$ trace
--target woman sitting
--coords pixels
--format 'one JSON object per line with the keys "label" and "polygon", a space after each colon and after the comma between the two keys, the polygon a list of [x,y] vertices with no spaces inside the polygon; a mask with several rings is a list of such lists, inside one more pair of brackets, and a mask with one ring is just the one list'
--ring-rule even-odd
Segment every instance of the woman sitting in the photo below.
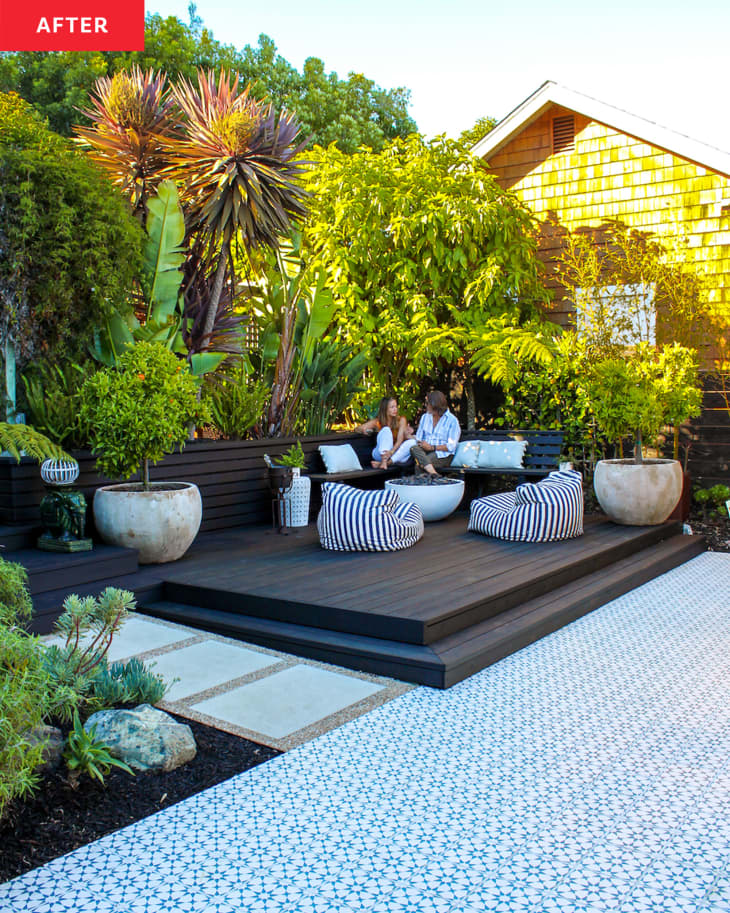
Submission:
{"label": "woman sitting", "polygon": [[395,398],[386,396],[380,402],[377,417],[362,424],[356,430],[365,433],[377,432],[376,444],[372,453],[372,467],[385,469],[394,464],[406,464],[410,458],[410,451],[415,443],[413,429],[408,423],[405,417],[398,414],[398,404]]}

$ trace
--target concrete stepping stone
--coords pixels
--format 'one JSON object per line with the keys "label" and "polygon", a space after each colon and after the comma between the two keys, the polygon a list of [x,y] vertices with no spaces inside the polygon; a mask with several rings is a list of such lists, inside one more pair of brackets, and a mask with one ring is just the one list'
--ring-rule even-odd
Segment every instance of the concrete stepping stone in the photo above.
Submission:
{"label": "concrete stepping stone", "polygon": [[307,665],[298,664],[261,679],[192,705],[191,709],[275,739],[280,739],[317,722],[382,690],[382,686],[360,679]]}

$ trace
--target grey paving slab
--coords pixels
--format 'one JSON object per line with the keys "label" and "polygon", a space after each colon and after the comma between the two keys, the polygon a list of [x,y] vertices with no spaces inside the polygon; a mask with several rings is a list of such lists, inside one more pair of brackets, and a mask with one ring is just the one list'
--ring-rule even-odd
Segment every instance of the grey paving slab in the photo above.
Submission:
{"label": "grey paving slab", "polygon": [[274,738],[283,738],[382,690],[382,686],[346,675],[303,664],[298,664],[259,680],[192,705],[192,709]]}
{"label": "grey paving slab", "polygon": [[[115,635],[107,655],[109,662],[124,660],[186,640],[193,636],[189,630],[163,625],[136,615],[131,615],[126,621],[119,632]],[[49,643],[62,643],[62,639],[54,636],[45,639]],[[87,637],[83,641],[87,642],[91,639]]]}
{"label": "grey paving slab", "polygon": [[205,691],[278,663],[277,657],[210,639],[165,653],[150,660],[154,672],[162,675],[168,681],[179,678],[165,695],[165,702],[177,701],[190,695]]}

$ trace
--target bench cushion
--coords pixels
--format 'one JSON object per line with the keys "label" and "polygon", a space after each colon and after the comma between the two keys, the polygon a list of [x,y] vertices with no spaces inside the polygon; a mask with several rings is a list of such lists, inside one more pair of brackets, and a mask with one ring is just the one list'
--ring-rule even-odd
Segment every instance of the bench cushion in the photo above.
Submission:
{"label": "bench cushion", "polygon": [[463,441],[458,444],[451,465],[454,468],[476,468],[478,460],[481,442],[476,439],[471,441]]}
{"label": "bench cushion", "polygon": [[403,549],[413,545],[423,536],[424,524],[420,509],[414,504],[400,501],[397,493],[391,489],[376,491],[364,491],[335,483],[325,482],[322,487],[323,504],[317,520],[317,526],[321,544],[325,549],[347,551],[391,551]]}
{"label": "bench cushion", "polygon": [[488,469],[515,469],[522,468],[525,451],[527,447],[527,441],[485,441],[480,442],[479,453],[477,463],[477,468]]}
{"label": "bench cushion", "polygon": [[342,445],[321,445],[318,447],[327,474],[359,471],[363,468],[357,455],[351,444],[346,444]]}

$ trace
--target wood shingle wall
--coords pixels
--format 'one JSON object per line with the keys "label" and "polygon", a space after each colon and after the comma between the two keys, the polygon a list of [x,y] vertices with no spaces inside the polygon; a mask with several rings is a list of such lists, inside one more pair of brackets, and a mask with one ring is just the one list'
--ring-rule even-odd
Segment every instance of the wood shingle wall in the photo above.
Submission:
{"label": "wood shingle wall", "polygon": [[[488,163],[501,185],[514,191],[537,217],[541,230],[540,255],[547,264],[559,251],[566,232],[582,228],[599,229],[603,223],[618,220],[631,229],[649,232],[672,243],[686,241],[686,254],[707,278],[709,300],[720,327],[730,321],[730,178],[574,112],[575,148],[553,155],[552,119],[574,113],[554,105],[491,157]],[[571,321],[570,305],[553,279],[556,294],[554,319],[563,324]],[[704,353],[705,367],[712,368],[717,353],[712,349]]]}

